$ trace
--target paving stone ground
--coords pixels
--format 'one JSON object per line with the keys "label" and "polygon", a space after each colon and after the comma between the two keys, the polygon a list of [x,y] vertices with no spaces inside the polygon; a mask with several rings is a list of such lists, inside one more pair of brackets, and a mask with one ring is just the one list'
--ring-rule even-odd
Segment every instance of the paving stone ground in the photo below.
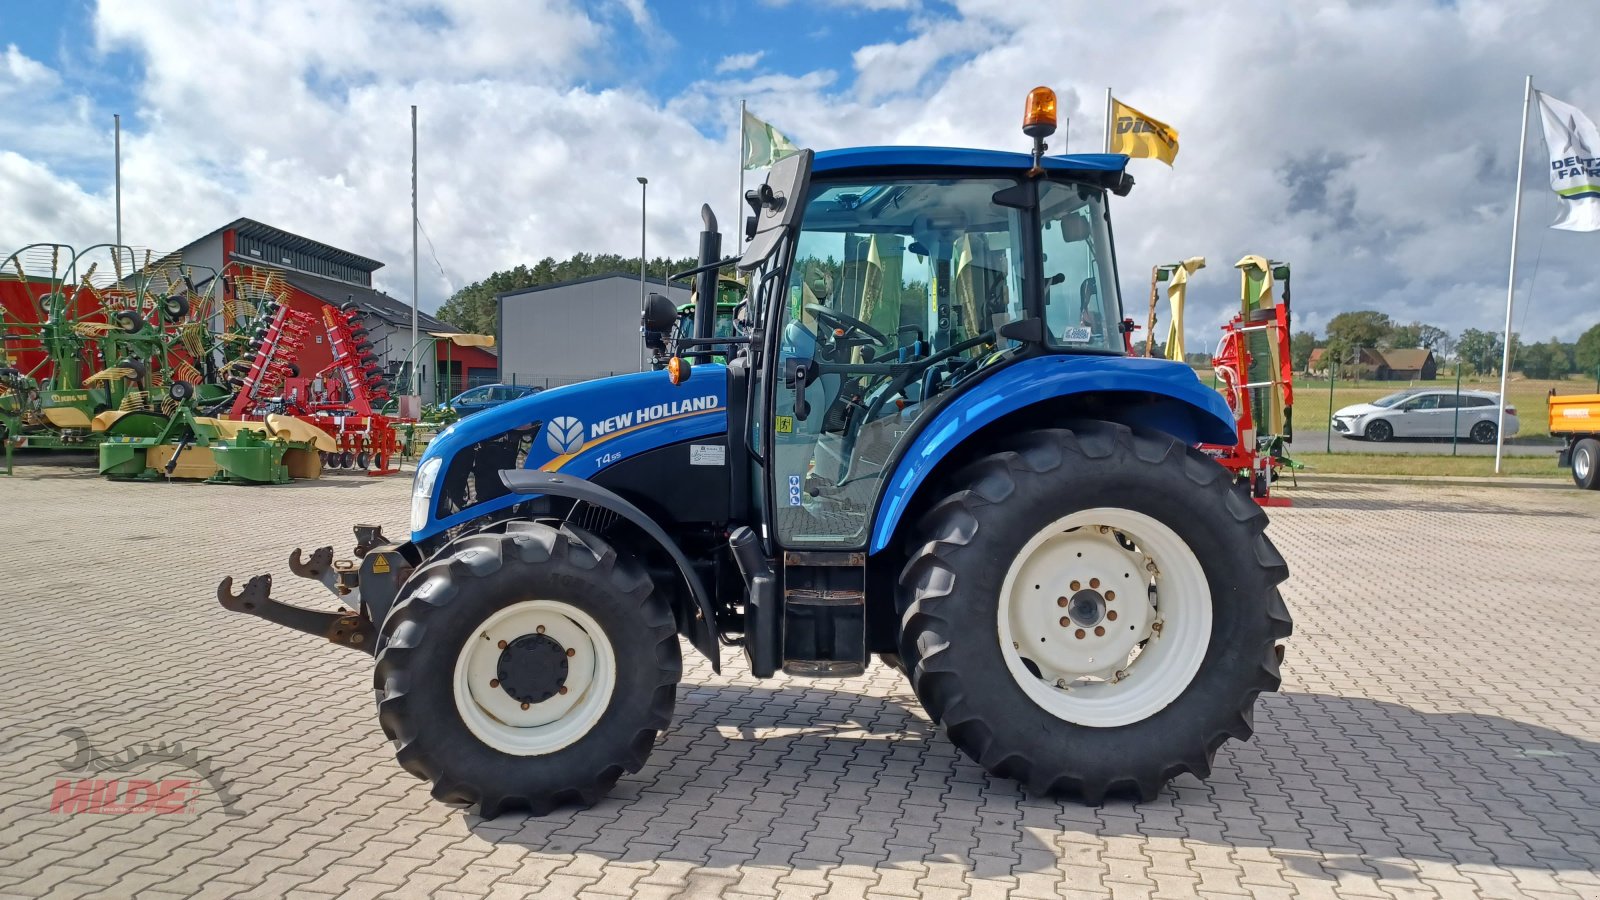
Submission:
{"label": "paving stone ground", "polygon": [[[315,602],[317,587],[286,575],[286,550],[349,540],[348,524],[365,520],[402,532],[407,481],[344,477],[274,488],[105,484],[86,470],[32,462],[0,488],[0,896],[807,897],[1600,897],[1600,587],[1600,495],[1572,491],[1324,484],[1297,491],[1295,508],[1274,511],[1270,532],[1293,568],[1284,592],[1297,620],[1281,692],[1262,698],[1254,741],[1222,748],[1209,783],[1183,776],[1155,802],[1092,807],[1028,797],[964,759],[925,717],[901,677],[883,666],[849,681],[751,680],[731,652],[719,677],[689,653],[675,721],[642,772],[624,778],[608,800],[589,810],[485,821],[441,805],[396,764],[375,723],[368,658],[220,609],[213,598],[218,575],[276,572],[282,599]],[[57,783],[93,779],[192,780],[194,793],[184,814],[51,812]]]}

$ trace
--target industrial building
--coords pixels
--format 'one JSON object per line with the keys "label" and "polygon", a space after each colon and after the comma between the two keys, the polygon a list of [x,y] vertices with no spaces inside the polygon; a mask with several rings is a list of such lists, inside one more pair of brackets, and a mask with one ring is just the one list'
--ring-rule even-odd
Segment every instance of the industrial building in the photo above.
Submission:
{"label": "industrial building", "polygon": [[[642,370],[644,357],[640,329],[643,298],[638,274],[613,273],[510,291],[497,295],[498,310],[497,345],[499,352],[499,380],[503,382],[547,387]],[[676,305],[690,302],[690,288],[682,281],[668,286],[662,278],[648,278],[644,292],[666,294]]]}
{"label": "industrial building", "polygon": [[[289,288],[288,304],[320,319],[322,306],[353,302],[361,312],[376,355],[389,378],[396,383],[396,395],[407,392],[411,378],[407,364],[411,354],[411,304],[372,288],[372,274],[384,263],[247,218],[240,218],[184,246],[173,254],[184,264],[223,273],[229,264],[250,269],[280,272]],[[438,403],[473,385],[493,382],[498,362],[491,351],[477,347],[464,347],[436,336],[456,331],[450,325],[424,312],[418,315],[418,358],[423,403]],[[314,373],[331,362],[332,354],[319,333],[306,347],[297,363],[303,372]]]}

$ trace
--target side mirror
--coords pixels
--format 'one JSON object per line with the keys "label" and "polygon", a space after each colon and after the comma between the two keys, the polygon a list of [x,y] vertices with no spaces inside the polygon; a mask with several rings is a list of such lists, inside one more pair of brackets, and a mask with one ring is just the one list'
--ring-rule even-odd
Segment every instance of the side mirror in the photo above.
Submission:
{"label": "side mirror", "polygon": [[800,217],[809,185],[813,154],[808,148],[776,162],[771,169],[766,182],[746,196],[757,213],[753,235],[737,265],[740,271],[750,271],[760,266],[775,252],[784,237]]}

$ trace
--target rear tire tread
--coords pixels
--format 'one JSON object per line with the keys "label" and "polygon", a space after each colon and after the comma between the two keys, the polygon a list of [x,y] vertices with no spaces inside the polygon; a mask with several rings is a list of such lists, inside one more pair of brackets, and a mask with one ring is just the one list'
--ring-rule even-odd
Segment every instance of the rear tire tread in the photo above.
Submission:
{"label": "rear tire tread", "polygon": [[[919,542],[901,574],[901,658],[906,661],[912,686],[935,724],[943,724],[953,743],[993,775],[1016,779],[1033,793],[1074,795],[1093,805],[1118,792],[1133,792],[1142,802],[1154,799],[1168,780],[1185,772],[1207,777],[1216,750],[1231,737],[1246,741],[1252,733],[1251,714],[1258,695],[1278,689],[1280,681],[1276,644],[1293,632],[1289,610],[1275,587],[1288,577],[1287,564],[1264,533],[1268,518],[1258,505],[1232,486],[1219,465],[1168,436],[1138,432],[1111,423],[1087,422],[1074,429],[1043,429],[1019,435],[1012,449],[994,453],[967,465],[951,481],[965,486],[935,503],[918,522]],[[973,544],[979,533],[983,507],[1003,505],[1019,492],[1018,477],[1038,476],[1070,463],[1073,455],[1099,460],[1122,448],[1146,464],[1167,465],[1174,454],[1182,454],[1179,468],[1196,489],[1211,495],[1235,521],[1249,530],[1260,582],[1266,586],[1270,639],[1261,650],[1262,659],[1253,676],[1232,703],[1233,712],[1199,733],[1172,736],[1168,761],[1144,774],[1127,772],[1094,778],[1070,771],[1047,771],[1022,748],[998,750],[989,718],[999,712],[971,699],[962,688],[962,676],[945,660],[951,645],[943,636],[958,633],[942,611],[956,599],[959,565],[951,557]]]}

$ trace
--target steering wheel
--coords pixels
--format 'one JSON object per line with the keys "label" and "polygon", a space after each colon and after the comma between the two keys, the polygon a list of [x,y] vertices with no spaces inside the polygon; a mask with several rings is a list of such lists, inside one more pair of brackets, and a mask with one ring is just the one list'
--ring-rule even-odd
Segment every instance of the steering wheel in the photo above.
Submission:
{"label": "steering wheel", "polygon": [[857,331],[869,337],[881,347],[887,347],[891,341],[886,335],[866,322],[844,313],[830,309],[819,304],[806,304],[804,309],[817,318],[819,322],[837,329],[844,329],[847,335],[853,331]]}

